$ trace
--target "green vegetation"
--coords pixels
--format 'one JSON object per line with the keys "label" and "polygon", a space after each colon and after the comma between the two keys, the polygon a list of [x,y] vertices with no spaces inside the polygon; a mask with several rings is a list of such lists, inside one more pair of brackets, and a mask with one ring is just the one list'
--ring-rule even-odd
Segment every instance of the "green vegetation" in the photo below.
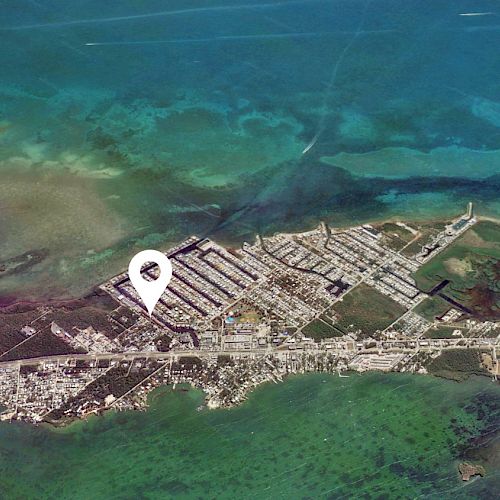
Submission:
{"label": "green vegetation", "polygon": [[321,319],[328,324],[332,326],[336,325],[335,324],[335,320],[331,318],[328,314],[325,313],[320,316],[320,320]]}
{"label": "green vegetation", "polygon": [[434,222],[423,223],[418,225],[418,229],[420,234],[419,238],[409,245],[402,253],[408,256],[413,255],[418,252],[426,244],[431,241],[431,239],[439,233],[444,230],[445,226],[445,222],[439,221],[432,221]]}
{"label": "green vegetation", "polygon": [[474,227],[474,231],[482,240],[486,242],[490,242],[498,244],[499,240],[499,236],[500,226],[498,223],[491,221],[482,221]]}
{"label": "green vegetation", "polygon": [[450,309],[451,305],[442,299],[438,297],[428,297],[415,307],[414,311],[421,316],[429,321],[434,321],[435,318],[440,316],[447,312]]}
{"label": "green vegetation", "polygon": [[[86,401],[93,400],[98,400],[103,407],[107,396],[112,395],[116,398],[120,398],[154,372],[158,367],[154,364],[149,364],[145,359],[130,363],[123,363],[119,366],[112,368],[86,386],[84,390],[68,400],[64,405],[50,412],[49,419],[51,421],[65,420],[71,414],[70,409],[83,405]],[[141,362],[145,364],[145,366],[141,366]]]}
{"label": "green vegetation", "polygon": [[361,335],[366,338],[379,330],[383,330],[392,323],[405,312],[405,308],[390,298],[365,284],[361,284],[345,296],[342,301],[337,303],[333,306],[333,310],[341,317],[336,326],[340,329],[347,331],[361,330]]}
{"label": "green vegetation", "polygon": [[488,372],[482,366],[481,351],[478,349],[465,349],[461,350],[444,350],[441,355],[431,361],[427,367],[429,373],[445,378],[460,381],[467,379],[471,374],[482,375],[488,375]]}
{"label": "green vegetation", "polygon": [[315,319],[303,328],[303,333],[308,336],[316,340],[332,337],[338,337],[343,335],[343,333],[332,326],[326,323],[320,319]]}
{"label": "green vegetation", "polygon": [[450,281],[444,292],[473,310],[479,316],[485,319],[493,319],[499,316],[500,307],[500,225],[489,221],[482,221],[470,229],[448,248],[436,256],[418,270],[415,275],[418,287],[423,290],[429,290],[442,280],[446,279]]}
{"label": "green vegetation", "polygon": [[221,367],[229,365],[234,365],[234,363],[229,355],[218,355],[217,360],[217,365]]}
{"label": "green vegetation", "polygon": [[387,222],[376,228],[383,232],[384,238],[384,242],[389,246],[395,250],[400,250],[414,238],[412,232],[397,224],[392,222]]}
{"label": "green vegetation", "polygon": [[396,236],[407,242],[411,241],[413,234],[409,230],[404,227],[392,222],[387,222],[382,225],[381,230],[385,233],[392,234],[390,235]]}
{"label": "green vegetation", "polygon": [[[427,338],[437,339],[448,338],[454,338],[453,333],[457,328],[452,326],[443,325],[439,325],[436,327],[432,327],[427,330],[423,335]],[[462,332],[462,335],[466,336],[466,330],[458,328],[461,332]]]}

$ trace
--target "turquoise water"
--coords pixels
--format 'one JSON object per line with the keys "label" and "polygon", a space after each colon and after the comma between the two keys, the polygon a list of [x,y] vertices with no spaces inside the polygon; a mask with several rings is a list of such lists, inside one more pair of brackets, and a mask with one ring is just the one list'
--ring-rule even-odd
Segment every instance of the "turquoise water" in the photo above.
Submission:
{"label": "turquoise water", "polygon": [[[36,299],[77,296],[124,267],[137,249],[165,246],[193,233],[210,235],[229,244],[253,238],[254,234],[306,228],[323,218],[339,224],[393,217],[430,218],[454,215],[472,199],[481,213],[500,216],[500,76],[498,4],[492,1],[359,0],[215,0],[123,1],[4,0],[0,5],[0,260],[36,251],[42,260],[0,280],[0,304],[18,298]],[[369,375],[342,379],[319,375],[295,378],[282,385],[261,387],[244,406],[229,411],[197,412],[201,393],[161,391],[148,412],[110,415],[60,431],[17,425],[0,424],[0,497],[15,498],[334,498],[488,498],[499,489],[498,463],[493,461],[486,478],[464,486],[455,470],[462,446],[498,423],[498,391],[485,379],[459,384],[423,377]],[[493,13],[482,16],[460,16],[468,12]]]}
{"label": "turquoise water", "polygon": [[[306,228],[322,217],[341,224],[390,217],[434,217],[454,215],[472,198],[482,213],[499,215],[500,125],[498,4],[490,1],[361,0],[172,1],[66,2],[59,0],[7,0],[0,7],[0,66],[3,72],[0,87],[0,255],[5,258],[35,250],[48,249],[48,256],[39,264],[2,280],[0,291],[5,298],[16,296],[36,298],[80,295],[94,283],[122,269],[137,248],[164,246],[192,233],[208,234],[228,243],[252,238],[256,232]],[[488,13],[482,16],[460,16],[469,12]]]}
{"label": "turquoise water", "polygon": [[484,460],[488,476],[471,483],[462,483],[457,470],[460,454],[469,440],[497,427],[500,415],[500,392],[487,378],[473,379],[461,384],[425,376],[397,374],[368,374],[346,378],[319,374],[293,377],[280,385],[269,384],[258,388],[243,406],[231,410],[195,411],[204,396],[198,391],[182,392],[164,388],[154,393],[150,409],[145,413],[108,414],[85,423],[78,422],[66,429],[56,431],[24,425],[0,424],[0,497],[5,498],[48,498],[95,499],[235,498],[254,499],[295,498],[367,498],[491,498],[500,485],[500,465],[494,457]]}

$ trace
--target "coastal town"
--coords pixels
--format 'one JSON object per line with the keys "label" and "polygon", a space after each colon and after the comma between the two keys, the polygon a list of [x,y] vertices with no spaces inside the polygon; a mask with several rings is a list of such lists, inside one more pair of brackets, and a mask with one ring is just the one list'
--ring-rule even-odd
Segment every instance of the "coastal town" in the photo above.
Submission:
{"label": "coastal town", "polygon": [[[466,363],[475,358],[473,369],[496,380],[500,373],[498,357],[500,329],[498,319],[475,311],[468,302],[449,291],[449,279],[438,279],[425,290],[414,276],[480,223],[470,203],[464,214],[446,224],[421,228],[401,222],[386,224],[371,224],[336,229],[323,222],[314,230],[295,234],[278,234],[268,237],[257,236],[254,244],[245,243],[238,249],[226,248],[206,238],[192,237],[165,252],[172,264],[173,277],[150,317],[125,272],[101,284],[97,293],[108,301],[105,315],[62,314],[50,307],[41,308],[11,329],[10,341],[0,352],[0,404],[2,420],[21,420],[33,423],[47,422],[57,425],[106,410],[145,409],[149,392],[161,385],[190,384],[205,391],[207,408],[228,407],[241,403],[252,389],[264,382],[279,382],[292,373],[323,372],[346,378],[350,373],[372,370],[425,373],[442,363],[444,371],[452,371],[441,361],[448,356]],[[158,278],[159,268],[152,262],[142,268],[142,276],[149,281]]]}

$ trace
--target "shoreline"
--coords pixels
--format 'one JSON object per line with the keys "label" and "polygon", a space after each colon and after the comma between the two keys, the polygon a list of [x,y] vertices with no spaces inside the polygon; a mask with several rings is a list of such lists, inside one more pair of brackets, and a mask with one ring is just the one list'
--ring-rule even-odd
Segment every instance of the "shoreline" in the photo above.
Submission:
{"label": "shoreline", "polygon": [[[260,236],[271,237],[284,234],[299,235],[306,234],[315,229],[320,223],[324,222],[332,229],[344,230],[353,227],[365,225],[375,225],[398,222],[420,224],[428,224],[448,222],[459,214],[456,214],[447,218],[440,216],[433,218],[429,218],[405,219],[404,217],[392,216],[388,218],[372,218],[365,221],[348,224],[342,224],[333,226],[330,218],[326,217],[300,230],[286,231],[276,231],[264,234],[256,233],[252,236],[254,241]],[[32,308],[44,306],[57,307],[63,307],[95,296],[102,282],[94,285],[79,295],[64,297],[64,296],[47,299],[16,299],[14,296],[10,302],[10,296],[0,297],[0,312],[16,306],[32,306]],[[208,234],[207,237],[216,243],[226,248],[239,248],[244,244],[246,240],[231,241]],[[477,221],[489,221],[500,225],[500,217],[496,217],[485,215],[475,215]],[[160,251],[167,246],[175,246],[183,240],[181,239],[173,243],[170,241],[157,247]],[[9,301],[3,304],[3,299]]]}
{"label": "shoreline", "polygon": [[[247,389],[239,401],[232,404],[222,404],[210,400],[209,394],[205,388],[190,381],[184,381],[161,383],[147,392],[144,406],[134,408],[121,408],[107,407],[96,411],[92,411],[85,415],[72,417],[60,421],[54,420],[44,420],[38,423],[28,422],[28,425],[46,427],[54,429],[61,429],[68,428],[75,423],[80,422],[85,423],[92,419],[111,414],[123,412],[141,412],[148,411],[151,406],[151,400],[168,395],[164,393],[155,395],[158,391],[185,392],[197,391],[202,395],[202,407],[208,411],[230,411],[243,406],[254,393],[271,384],[280,385],[286,383],[295,378],[312,377],[321,375],[335,378],[339,378],[339,372],[326,372],[318,370],[314,371],[292,372],[282,375],[281,380],[266,379]],[[370,376],[376,374],[382,377],[401,376],[421,377],[441,380],[459,385],[468,383],[471,379],[486,382],[486,378],[490,379],[490,382],[494,382],[488,374],[469,373],[466,378],[460,380],[437,374],[429,373],[404,372],[396,371],[382,372],[378,370],[369,370],[358,372],[350,369],[341,372],[343,378]],[[499,386],[500,381],[496,381]]]}
{"label": "shoreline", "polygon": [[[394,371],[383,372],[379,370],[373,370],[357,371],[348,369],[343,371],[326,372],[319,370],[301,371],[282,374],[280,378],[267,378],[246,389],[241,395],[240,399],[234,403],[226,404],[216,400],[210,399],[210,388],[197,384],[192,380],[182,380],[174,382],[160,383],[149,389],[142,399],[140,406],[119,408],[107,407],[92,411],[82,416],[73,416],[60,421],[54,420],[44,420],[38,423],[28,422],[28,425],[46,427],[54,430],[67,429],[77,423],[86,423],[91,419],[122,412],[144,412],[149,410],[151,406],[151,398],[164,397],[166,393],[154,394],[159,391],[185,392],[198,391],[202,394],[202,409],[209,411],[228,411],[239,408],[246,403],[249,398],[259,390],[272,383],[279,385],[286,383],[294,378],[323,375],[335,378],[344,378],[369,376],[376,374],[383,377],[400,376],[422,377],[440,380],[460,385],[476,379],[486,384],[486,378],[500,386],[500,381],[491,379],[490,373],[468,373],[462,378],[449,377],[442,374]],[[459,373],[464,375],[464,371]]]}

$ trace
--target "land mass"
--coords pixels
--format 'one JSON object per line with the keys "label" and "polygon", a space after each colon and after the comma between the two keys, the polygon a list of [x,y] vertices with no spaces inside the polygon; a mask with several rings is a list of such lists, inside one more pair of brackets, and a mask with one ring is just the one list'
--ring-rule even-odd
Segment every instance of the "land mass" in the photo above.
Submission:
{"label": "land mass", "polygon": [[[173,265],[173,278],[150,318],[125,272],[100,285],[90,297],[57,306],[15,305],[0,309],[0,405],[6,408],[1,419],[63,425],[77,418],[107,410],[145,409],[149,392],[160,385],[186,383],[204,389],[208,408],[238,405],[255,386],[266,381],[279,382],[290,373],[337,372],[373,370],[430,373],[459,381],[473,374],[498,378],[499,308],[496,294],[499,276],[500,224],[476,218],[470,204],[465,214],[449,222],[423,224],[395,222],[336,229],[322,223],[313,231],[260,238],[253,244],[244,243],[240,249],[227,249],[205,238],[192,237],[166,252]],[[152,262],[141,269],[145,279],[156,279],[160,269]]]}

